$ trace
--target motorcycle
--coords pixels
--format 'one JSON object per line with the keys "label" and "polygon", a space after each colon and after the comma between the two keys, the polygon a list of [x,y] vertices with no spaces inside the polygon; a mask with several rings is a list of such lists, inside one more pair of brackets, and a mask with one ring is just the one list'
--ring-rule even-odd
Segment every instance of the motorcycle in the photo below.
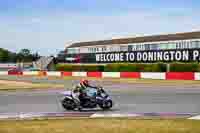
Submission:
{"label": "motorcycle", "polygon": [[[87,108],[91,109],[99,107],[104,110],[107,110],[112,108],[113,104],[113,102],[111,98],[107,93],[102,87],[98,87],[98,89],[91,88],[85,91],[87,92],[85,96],[82,96],[78,99],[80,99],[80,104],[82,108]],[[75,110],[77,107],[77,105],[73,96],[73,91],[66,91],[62,93],[65,96],[61,99],[61,103],[64,109],[69,110]]]}

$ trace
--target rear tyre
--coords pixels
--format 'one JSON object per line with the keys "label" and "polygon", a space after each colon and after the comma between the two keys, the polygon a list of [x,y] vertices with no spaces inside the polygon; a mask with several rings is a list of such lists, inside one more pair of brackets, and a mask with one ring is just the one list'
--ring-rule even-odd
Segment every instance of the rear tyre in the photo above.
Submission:
{"label": "rear tyre", "polygon": [[64,109],[65,108],[67,110],[74,110],[76,107],[76,105],[74,101],[70,99],[66,98],[62,101],[62,105]]}

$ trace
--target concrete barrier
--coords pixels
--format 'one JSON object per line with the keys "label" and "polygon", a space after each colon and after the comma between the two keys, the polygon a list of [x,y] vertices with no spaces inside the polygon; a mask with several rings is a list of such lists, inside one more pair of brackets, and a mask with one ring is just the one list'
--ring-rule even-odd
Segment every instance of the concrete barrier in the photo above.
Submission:
{"label": "concrete barrier", "polygon": [[166,79],[169,80],[194,80],[195,78],[195,74],[192,72],[167,72],[166,75]]}
{"label": "concrete barrier", "polygon": [[72,72],[72,76],[77,77],[87,77],[87,72]]}
{"label": "concrete barrier", "polygon": [[96,77],[101,78],[102,76],[102,72],[87,72],[87,77]]}
{"label": "concrete barrier", "polygon": [[120,77],[123,78],[134,78],[138,79],[142,77],[141,76],[140,72],[120,72]]}
{"label": "concrete barrier", "polygon": [[25,71],[24,70],[23,75],[28,76],[37,76],[38,75],[38,71]]}
{"label": "concrete barrier", "polygon": [[0,76],[7,75],[15,75],[40,76],[47,76],[68,77],[88,77],[107,78],[134,78],[141,79],[139,78],[146,79],[154,79],[171,80],[200,80],[200,73],[198,72],[166,72],[168,73],[162,72],[69,72],[61,71],[63,72],[57,71],[26,71],[22,72],[10,73],[6,71],[0,71]]}
{"label": "concrete barrier", "polygon": [[56,76],[60,77],[61,76],[61,72],[53,71],[51,72],[47,72],[47,76]]}
{"label": "concrete barrier", "polygon": [[71,77],[72,76],[72,72],[66,72],[62,71],[61,74],[62,77]]}
{"label": "concrete barrier", "polygon": [[0,71],[0,75],[8,75],[8,72],[6,71]]}
{"label": "concrete barrier", "polygon": [[120,78],[120,72],[103,72],[102,75],[103,78]]}
{"label": "concrete barrier", "polygon": [[141,78],[146,79],[164,79],[162,80],[166,79],[166,74],[164,73],[148,72],[142,72],[141,74]]}
{"label": "concrete barrier", "polygon": [[194,75],[194,79],[196,80],[200,80],[200,73],[199,72],[195,72]]}

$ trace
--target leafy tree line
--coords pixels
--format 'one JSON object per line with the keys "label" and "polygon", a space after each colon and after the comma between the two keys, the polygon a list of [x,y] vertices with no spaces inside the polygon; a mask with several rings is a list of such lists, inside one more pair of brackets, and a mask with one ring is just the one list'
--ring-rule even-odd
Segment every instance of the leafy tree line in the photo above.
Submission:
{"label": "leafy tree line", "polygon": [[11,52],[5,49],[1,48],[0,49],[0,63],[5,63],[20,62],[31,62],[36,60],[40,58],[40,55],[37,53],[33,53],[28,49],[22,49],[17,53]]}

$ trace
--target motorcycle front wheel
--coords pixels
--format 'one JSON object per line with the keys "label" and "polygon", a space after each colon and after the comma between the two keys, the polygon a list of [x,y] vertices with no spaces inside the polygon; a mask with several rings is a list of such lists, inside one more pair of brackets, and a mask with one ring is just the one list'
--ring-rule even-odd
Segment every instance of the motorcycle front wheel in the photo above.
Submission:
{"label": "motorcycle front wheel", "polygon": [[104,102],[100,105],[100,108],[104,109],[102,110],[107,110],[111,108],[112,108],[113,104],[112,100],[108,100]]}

